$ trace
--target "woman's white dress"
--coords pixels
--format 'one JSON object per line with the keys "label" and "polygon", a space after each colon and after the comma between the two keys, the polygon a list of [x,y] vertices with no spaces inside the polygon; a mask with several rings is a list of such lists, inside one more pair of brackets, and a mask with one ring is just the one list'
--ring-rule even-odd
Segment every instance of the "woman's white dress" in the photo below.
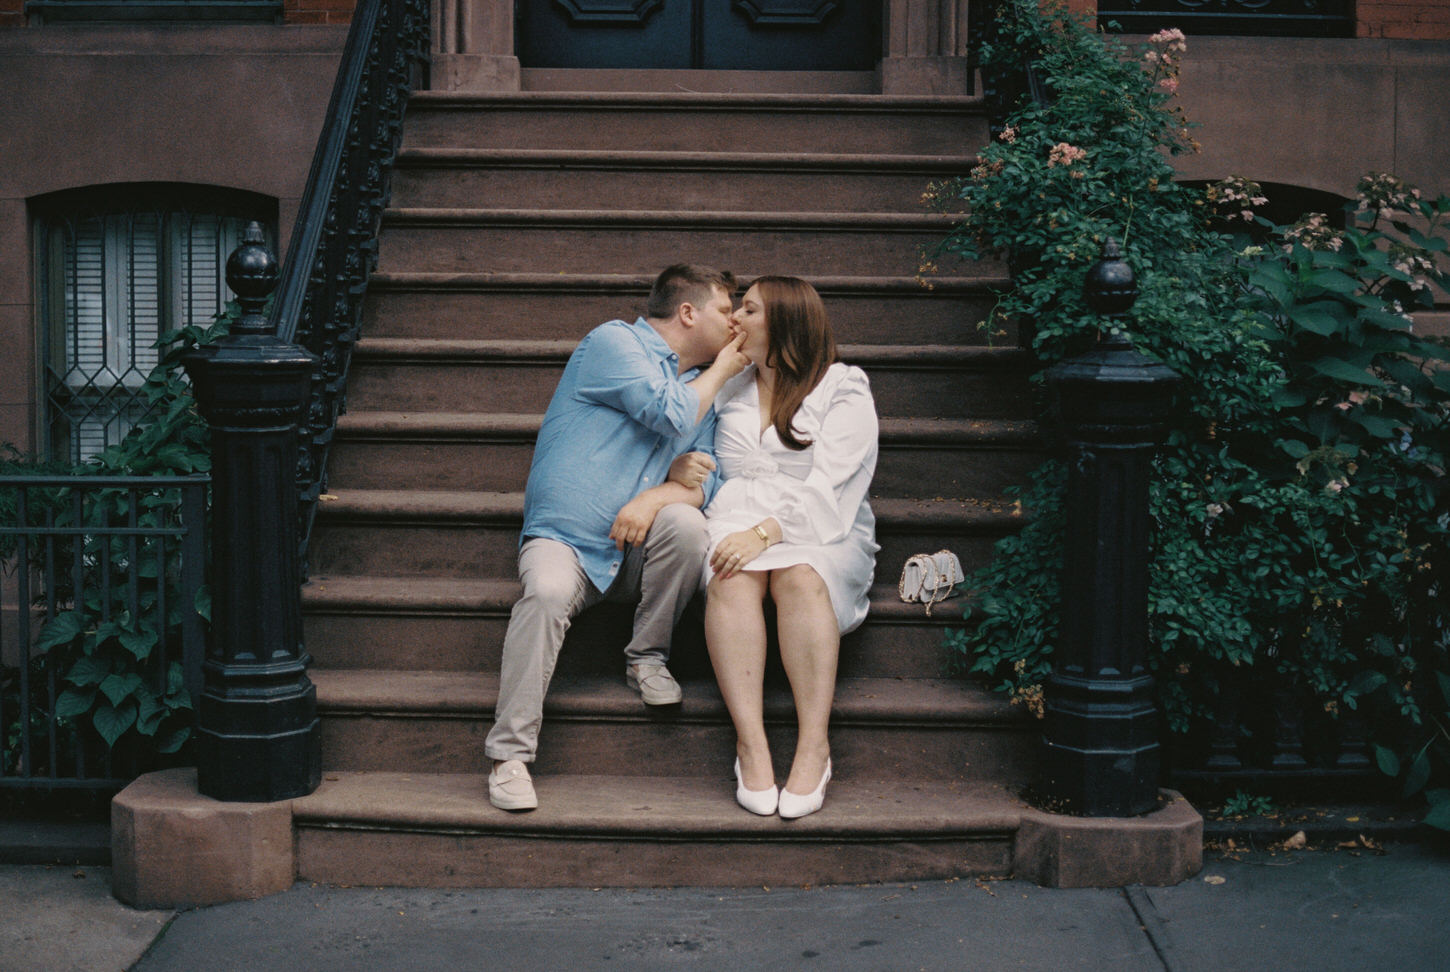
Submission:
{"label": "woman's white dress", "polygon": [[[774,517],[780,525],[783,538],[741,569],[760,572],[808,563],[825,581],[842,634],[856,628],[865,618],[875,562],[874,516],[867,497],[877,458],[878,423],[867,377],[859,368],[835,362],[803,402],[792,423],[798,438],[813,443],[800,452],[783,445],[773,425],[760,433],[761,415],[753,365],[726,383],[714,402],[718,417],[714,454],[724,481],[706,510],[711,555],[723,537]],[[707,584],[713,575],[707,557],[704,571]]]}

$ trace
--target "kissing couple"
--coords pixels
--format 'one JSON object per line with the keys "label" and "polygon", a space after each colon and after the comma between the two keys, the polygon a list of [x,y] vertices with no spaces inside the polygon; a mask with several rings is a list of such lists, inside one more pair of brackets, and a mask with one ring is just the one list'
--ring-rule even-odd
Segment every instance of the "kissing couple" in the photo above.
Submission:
{"label": "kissing couple", "polygon": [[[531,810],[539,805],[528,766],[536,757],[545,695],[571,619],[599,601],[637,602],[631,638],[624,648],[626,681],[649,707],[679,704],[683,693],[667,667],[674,627],[697,590],[706,590],[705,631],[709,656],[736,733],[736,800],[751,813],[796,818],[820,810],[832,771],[828,733],[841,635],[864,621],[877,548],[867,494],[877,458],[877,418],[867,378],[859,368],[840,363],[822,299],[811,285],[795,277],[767,276],[753,281],[735,305],[736,280],[728,272],[682,264],[665,269],[654,282],[643,318],[601,323],[573,351],[544,417],[527,484],[518,565],[524,593],[514,606],[504,641],[495,721],[485,741],[490,802],[503,810]],[[763,685],[767,643],[764,601],[775,603],[780,659],[791,686],[799,728],[794,757],[783,788],[778,787],[764,726]]]}

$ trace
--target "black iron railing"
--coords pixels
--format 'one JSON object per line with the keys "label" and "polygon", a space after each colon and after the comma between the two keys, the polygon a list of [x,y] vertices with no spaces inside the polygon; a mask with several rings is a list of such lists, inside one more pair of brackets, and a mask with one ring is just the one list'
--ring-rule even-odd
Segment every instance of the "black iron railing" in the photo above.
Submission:
{"label": "black iron railing", "polygon": [[325,490],[326,459],[338,415],[342,412],[351,350],[357,336],[368,279],[376,265],[379,222],[389,194],[389,177],[399,144],[406,101],[427,63],[430,33],[429,0],[359,0],[269,317],[269,325],[278,338],[301,345],[318,357],[309,407],[303,423],[297,477],[301,500],[299,540],[304,561],[318,498]]}
{"label": "black iron railing", "polygon": [[[5,568],[0,575],[0,787],[116,789],[149,768],[167,697],[188,699],[174,721],[189,722],[189,700],[200,692],[206,632],[196,603],[205,572],[205,509],[209,477],[33,476],[0,475],[0,563]],[[136,738],[150,728],[152,742]]]}

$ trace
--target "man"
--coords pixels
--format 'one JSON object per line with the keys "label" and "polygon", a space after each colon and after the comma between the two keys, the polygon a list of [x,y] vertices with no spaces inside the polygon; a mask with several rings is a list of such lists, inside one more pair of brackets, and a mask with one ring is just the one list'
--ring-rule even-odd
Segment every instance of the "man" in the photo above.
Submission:
{"label": "man", "polygon": [[489,801],[505,811],[534,809],[538,802],[526,764],[535,760],[544,698],[570,619],[602,600],[638,600],[631,641],[624,648],[627,682],[648,706],[680,703],[680,688],[666,667],[673,629],[698,586],[707,537],[701,508],[718,485],[713,463],[714,399],[723,384],[748,364],[730,327],[734,278],[726,272],[679,264],[663,271],[654,283],[645,316],[630,324],[616,319],[594,329],[573,352],[543,420],[527,485],[519,564],[524,596],[515,604],[504,642],[498,703],[484,752],[494,762],[489,778]]}

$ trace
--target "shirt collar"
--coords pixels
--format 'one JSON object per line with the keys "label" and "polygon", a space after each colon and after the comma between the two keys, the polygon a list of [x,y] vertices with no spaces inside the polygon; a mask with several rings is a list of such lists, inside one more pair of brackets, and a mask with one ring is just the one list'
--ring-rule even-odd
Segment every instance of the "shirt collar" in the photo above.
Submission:
{"label": "shirt collar", "polygon": [[[679,369],[679,358],[677,353],[672,349],[661,335],[641,315],[633,325],[638,329],[645,346],[661,356],[675,363],[677,370]],[[680,372],[681,378],[697,373],[700,369],[696,367]]]}

